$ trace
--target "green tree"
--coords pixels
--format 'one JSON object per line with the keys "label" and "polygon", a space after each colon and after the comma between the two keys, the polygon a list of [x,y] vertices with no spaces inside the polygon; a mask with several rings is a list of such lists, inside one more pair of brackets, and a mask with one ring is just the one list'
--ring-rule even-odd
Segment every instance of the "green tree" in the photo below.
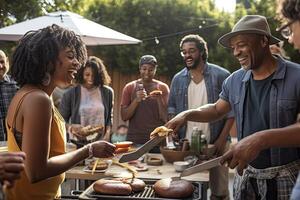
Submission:
{"label": "green tree", "polygon": [[[180,55],[179,44],[182,37],[187,34],[193,33],[201,36],[207,41],[209,50],[209,62],[215,63],[232,71],[236,70],[240,67],[228,49],[225,49],[216,43],[220,36],[230,31],[236,21],[246,14],[259,14],[267,16],[273,34],[280,38],[280,35],[275,30],[279,23],[275,19],[275,11],[274,0],[242,0],[237,6],[236,13],[228,13],[217,10],[214,5],[213,0],[107,0],[29,0],[25,1],[17,0],[0,0],[0,27],[5,26],[39,16],[49,12],[60,10],[69,10],[83,15],[89,19],[133,37],[140,38],[143,42],[137,45],[128,45],[106,46],[89,47],[94,53],[104,59],[105,63],[110,67],[119,69],[123,72],[132,73],[138,71],[138,61],[140,57],[145,54],[152,54],[157,57],[159,64],[158,73],[162,74],[166,74],[171,77],[182,68],[183,62]],[[285,46],[289,56],[295,61],[299,61],[300,57],[290,44]],[[1,42],[1,48],[7,49],[10,52],[15,43],[10,42]],[[243,6],[247,5],[247,9]]]}
{"label": "green tree", "polygon": [[210,55],[208,60],[229,68],[228,66],[233,62],[229,52],[221,48],[217,44],[217,40],[220,35],[226,31],[230,30],[229,26],[233,23],[223,19],[232,19],[229,14],[223,13],[216,10],[212,1],[208,0],[199,1],[195,0],[154,0],[150,1],[144,0],[125,0],[121,1],[113,0],[107,0],[105,1],[97,0],[91,4],[86,13],[87,17],[94,20],[99,23],[129,35],[143,40],[143,43],[138,45],[101,46],[93,48],[93,51],[104,59],[107,65],[119,69],[124,72],[130,72],[137,71],[138,67],[138,58],[144,54],[154,54],[158,59],[159,64],[158,73],[167,74],[171,76],[182,68],[183,62],[180,53],[179,44],[181,39],[184,35],[192,33],[201,35],[208,43]]}

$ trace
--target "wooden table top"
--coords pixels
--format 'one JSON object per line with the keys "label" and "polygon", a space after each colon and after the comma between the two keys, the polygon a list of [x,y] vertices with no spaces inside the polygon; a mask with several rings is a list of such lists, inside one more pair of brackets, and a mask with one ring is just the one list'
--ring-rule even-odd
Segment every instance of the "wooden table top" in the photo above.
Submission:
{"label": "wooden table top", "polygon": [[[131,173],[126,169],[114,164],[113,164],[105,171],[107,172],[97,173],[96,172],[93,174],[89,172],[86,172],[83,170],[84,166],[77,166],[71,169],[66,172],[66,178],[75,179],[92,180],[96,180],[107,177],[131,177]],[[149,170],[141,172],[138,172],[136,176],[137,178],[148,179],[159,179],[179,176],[179,172],[176,172],[174,168],[173,164],[164,161],[162,166],[153,166],[147,165]],[[195,174],[185,177],[181,178],[183,179],[192,181],[207,182],[209,181],[209,171],[205,171],[200,173]],[[160,154],[157,155],[161,156]]]}

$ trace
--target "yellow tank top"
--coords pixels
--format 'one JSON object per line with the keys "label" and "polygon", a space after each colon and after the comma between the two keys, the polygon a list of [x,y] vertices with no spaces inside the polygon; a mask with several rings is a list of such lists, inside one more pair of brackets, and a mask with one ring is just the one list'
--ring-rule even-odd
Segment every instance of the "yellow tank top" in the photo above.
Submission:
{"label": "yellow tank top", "polygon": [[[5,191],[6,200],[52,200],[56,197],[60,197],[60,187],[65,177],[64,173],[47,179],[34,184],[30,183],[26,175],[25,171],[22,171],[20,179],[16,181],[14,187]],[[65,124],[64,120],[53,104],[52,107],[53,113],[52,117],[50,141],[50,158],[57,155],[64,154],[66,149],[66,143],[65,145],[66,137]],[[12,127],[8,127],[7,122],[6,124],[8,139],[7,143],[8,145],[8,151],[14,152],[21,151],[18,145],[14,136],[13,130],[16,117],[17,113],[22,102],[25,96],[35,90],[31,90],[23,94],[17,106],[18,106],[14,114],[13,122]]]}

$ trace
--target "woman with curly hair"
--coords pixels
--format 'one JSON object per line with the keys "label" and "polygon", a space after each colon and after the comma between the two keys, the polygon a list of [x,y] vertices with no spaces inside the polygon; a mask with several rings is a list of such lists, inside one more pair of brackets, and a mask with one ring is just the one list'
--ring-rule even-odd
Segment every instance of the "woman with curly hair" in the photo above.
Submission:
{"label": "woman with curly hair", "polygon": [[98,141],[85,146],[72,152],[66,153],[65,134],[66,136],[64,120],[54,106],[51,95],[55,87],[59,87],[64,88],[70,85],[80,67],[86,61],[86,49],[81,39],[73,32],[60,27],[55,24],[39,30],[26,33],[20,41],[13,55],[11,71],[13,77],[20,86],[20,90],[16,94],[12,100],[7,113],[6,123],[8,138],[8,150],[14,152],[22,151],[26,153],[25,166],[25,170],[21,174],[21,178],[15,182],[13,187],[5,192],[8,200],[52,200],[60,195],[60,186],[64,179],[64,172],[83,160],[91,156],[100,157],[111,157],[116,147],[108,142]]}
{"label": "woman with curly hair", "polygon": [[[109,86],[111,79],[107,72],[106,68],[101,59],[91,56],[83,67],[79,70],[76,78],[78,85],[70,89],[63,95],[60,106],[60,111],[66,122],[68,122],[67,127],[71,139],[79,146],[95,140],[102,139],[108,141],[110,140],[112,121],[113,98],[114,96],[113,89]],[[85,137],[82,133],[84,129],[89,126],[103,126],[103,129]]]}
{"label": "woman with curly hair", "polygon": [[278,9],[279,13],[279,18],[286,23],[280,27],[279,30],[280,31],[282,36],[286,39],[288,39],[289,43],[293,44],[296,49],[300,50],[300,1],[298,0],[280,0],[279,3]]}

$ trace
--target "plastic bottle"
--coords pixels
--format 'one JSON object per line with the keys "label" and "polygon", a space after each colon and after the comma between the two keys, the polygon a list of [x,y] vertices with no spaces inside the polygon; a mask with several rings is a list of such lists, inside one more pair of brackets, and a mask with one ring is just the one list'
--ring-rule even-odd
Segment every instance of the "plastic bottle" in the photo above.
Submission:
{"label": "plastic bottle", "polygon": [[202,131],[197,127],[193,127],[192,135],[191,140],[191,150],[196,153],[197,153],[197,154],[201,152],[201,139]]}

